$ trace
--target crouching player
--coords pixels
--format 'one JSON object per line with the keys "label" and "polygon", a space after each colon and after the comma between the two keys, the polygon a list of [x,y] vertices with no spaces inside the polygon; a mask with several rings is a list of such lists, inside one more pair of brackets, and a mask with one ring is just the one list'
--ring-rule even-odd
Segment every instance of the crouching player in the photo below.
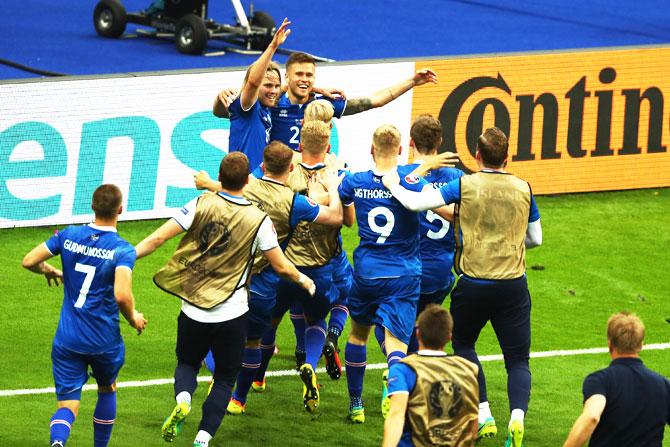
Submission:
{"label": "crouching player", "polygon": [[479,392],[477,378],[478,366],[462,357],[445,355],[444,348],[451,338],[453,321],[448,311],[436,304],[429,304],[418,317],[416,333],[420,351],[405,358],[390,369],[388,384],[390,400],[390,411],[385,423],[383,447],[395,447],[447,445],[451,446],[472,447],[477,437]]}

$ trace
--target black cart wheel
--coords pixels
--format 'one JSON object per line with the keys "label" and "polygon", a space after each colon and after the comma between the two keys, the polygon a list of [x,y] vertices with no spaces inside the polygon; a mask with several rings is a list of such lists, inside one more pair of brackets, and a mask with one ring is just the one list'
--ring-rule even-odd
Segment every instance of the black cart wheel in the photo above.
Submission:
{"label": "black cart wheel", "polygon": [[183,53],[188,54],[202,54],[206,46],[208,38],[208,34],[206,26],[201,17],[194,14],[187,14],[180,19],[176,25],[175,42],[178,50]]}
{"label": "black cart wheel", "polygon": [[260,28],[265,28],[265,34],[255,35],[251,40],[251,48],[254,50],[264,51],[272,40],[275,29],[275,20],[267,13],[262,11],[258,11],[253,14],[250,23],[251,27]]}
{"label": "black cart wheel", "polygon": [[94,10],[93,19],[95,28],[98,34],[105,37],[116,38],[120,37],[125,31],[127,21],[125,7],[117,0],[100,0]]}

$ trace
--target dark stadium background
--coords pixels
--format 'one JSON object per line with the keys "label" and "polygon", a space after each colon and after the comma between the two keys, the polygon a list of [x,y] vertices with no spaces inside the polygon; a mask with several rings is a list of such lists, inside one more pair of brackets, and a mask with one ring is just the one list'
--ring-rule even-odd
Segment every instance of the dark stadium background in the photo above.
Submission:
{"label": "dark stadium background", "polygon": [[[285,16],[293,21],[292,34],[286,44],[287,48],[305,51],[340,61],[491,53],[656,44],[670,42],[670,6],[665,2],[650,0],[591,0],[587,1],[513,0],[363,0],[325,1],[255,0],[254,9],[268,11],[278,23]],[[48,71],[77,75],[249,65],[256,57],[229,53],[223,56],[211,57],[182,55],[176,51],[173,42],[146,38],[111,40],[98,37],[91,23],[95,0],[54,1],[50,0],[4,0],[0,12],[0,58]],[[229,0],[210,0],[210,16],[222,23],[232,23],[234,14]],[[28,78],[36,75],[0,64],[0,79]],[[147,7],[151,0],[124,0],[127,11],[136,11]],[[209,51],[219,50],[224,43],[212,42]],[[126,32],[134,32],[136,25],[130,24]],[[243,0],[246,9],[250,1]],[[286,56],[277,56],[282,62]]]}

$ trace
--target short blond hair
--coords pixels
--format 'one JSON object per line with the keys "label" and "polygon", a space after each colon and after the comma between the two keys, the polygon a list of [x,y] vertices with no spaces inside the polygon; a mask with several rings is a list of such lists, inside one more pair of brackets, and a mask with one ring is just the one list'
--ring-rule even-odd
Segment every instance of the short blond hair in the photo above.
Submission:
{"label": "short blond hair", "polygon": [[330,138],[330,126],[322,121],[308,121],[303,124],[301,132],[301,138],[300,142],[303,151],[314,154],[318,154],[327,150]]}
{"label": "short blond hair", "polygon": [[322,99],[318,99],[309,103],[305,109],[304,116],[304,122],[314,121],[316,120],[321,121],[327,124],[330,124],[333,118],[334,114],[334,108],[330,102]]}
{"label": "short blond hair", "polygon": [[381,126],[376,129],[373,135],[373,145],[375,149],[375,152],[386,155],[397,154],[398,148],[400,147],[401,137],[399,130],[393,125],[386,124]]}
{"label": "short blond hair", "polygon": [[632,313],[626,312],[620,312],[611,316],[608,320],[607,329],[607,334],[608,340],[613,348],[620,354],[637,354],[642,348],[645,332],[644,324],[638,316]]}

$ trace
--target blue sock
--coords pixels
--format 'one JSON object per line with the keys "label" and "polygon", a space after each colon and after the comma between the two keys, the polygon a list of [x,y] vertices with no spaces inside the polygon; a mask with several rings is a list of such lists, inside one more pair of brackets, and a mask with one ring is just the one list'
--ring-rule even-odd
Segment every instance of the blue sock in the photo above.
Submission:
{"label": "blue sock", "polygon": [[348,316],[349,312],[347,307],[342,305],[335,305],[331,310],[330,317],[328,323],[328,333],[331,333],[338,337],[340,336],[342,332]]}
{"label": "blue sock", "polygon": [[214,374],[215,369],[215,365],[213,355],[211,351],[208,351],[208,352],[205,358],[205,362],[206,366],[211,373]]}
{"label": "blue sock", "polygon": [[291,307],[290,314],[290,318],[293,325],[296,339],[296,346],[295,351],[301,353],[305,353],[305,334],[306,326],[304,316],[301,309],[294,313],[294,309]]}
{"label": "blue sock", "polygon": [[326,338],[326,325],[325,320],[320,320],[305,329],[305,341],[306,363],[308,363],[315,369],[322,352],[324,343]]}
{"label": "blue sock", "polygon": [[348,342],[345,348],[345,359],[347,383],[350,399],[353,406],[355,402],[361,402],[364,376],[366,367],[366,345],[355,345]]}
{"label": "blue sock", "polygon": [[406,357],[406,354],[400,351],[393,351],[387,355],[387,363],[389,368],[394,364],[399,362],[401,360]]}
{"label": "blue sock", "polygon": [[116,392],[112,392],[110,393],[98,393],[98,399],[93,416],[94,438],[94,447],[107,447],[112,434],[113,426],[116,414]]}
{"label": "blue sock", "polygon": [[253,380],[261,382],[264,380],[266,372],[275,349],[275,342],[277,327],[270,327],[266,332],[261,339],[261,359],[260,366],[257,370]]}
{"label": "blue sock", "polygon": [[72,410],[63,407],[58,409],[53,415],[50,421],[50,443],[52,444],[56,441],[61,441],[65,445],[70,433],[71,427],[75,419],[75,416]]}
{"label": "blue sock", "polygon": [[414,353],[418,351],[418,340],[416,336],[416,327],[415,327],[410,338],[410,341],[408,345],[408,353]]}
{"label": "blue sock", "polygon": [[385,329],[383,326],[379,325],[375,325],[374,329],[374,333],[383,354],[386,355],[385,338]]}
{"label": "blue sock", "polygon": [[261,350],[257,348],[245,348],[243,354],[241,367],[237,377],[236,387],[232,397],[244,404],[246,401],[248,393],[255,375],[258,369],[261,365]]}

